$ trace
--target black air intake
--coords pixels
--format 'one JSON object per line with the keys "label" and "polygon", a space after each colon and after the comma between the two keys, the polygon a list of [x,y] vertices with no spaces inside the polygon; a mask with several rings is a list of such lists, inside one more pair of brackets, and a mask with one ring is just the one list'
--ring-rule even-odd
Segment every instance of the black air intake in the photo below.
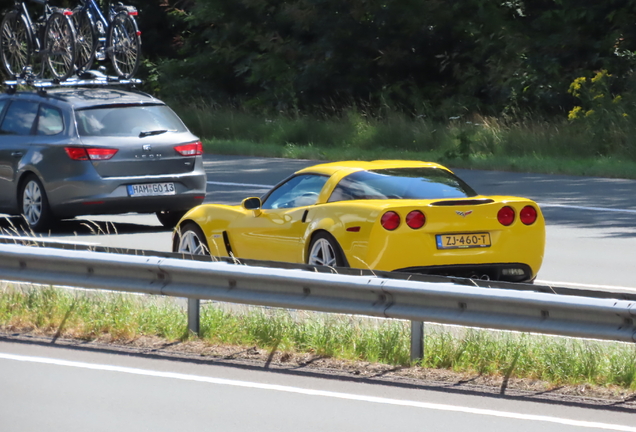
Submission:
{"label": "black air intake", "polygon": [[448,206],[471,205],[479,205],[493,203],[494,201],[493,199],[489,199],[483,198],[485,199],[475,199],[453,200],[448,200],[435,202],[430,205],[437,206]]}

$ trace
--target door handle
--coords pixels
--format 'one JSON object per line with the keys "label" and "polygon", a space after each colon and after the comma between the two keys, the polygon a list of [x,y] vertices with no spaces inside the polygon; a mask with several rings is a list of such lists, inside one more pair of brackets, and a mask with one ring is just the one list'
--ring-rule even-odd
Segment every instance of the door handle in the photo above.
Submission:
{"label": "door handle", "polygon": [[23,156],[23,152],[15,151],[17,152],[12,152],[11,155],[12,157],[17,158],[21,157]]}

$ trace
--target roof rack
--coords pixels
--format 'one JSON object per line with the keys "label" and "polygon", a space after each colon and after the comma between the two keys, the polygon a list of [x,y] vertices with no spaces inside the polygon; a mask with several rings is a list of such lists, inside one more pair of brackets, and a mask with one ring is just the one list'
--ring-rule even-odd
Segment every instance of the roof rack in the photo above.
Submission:
{"label": "roof rack", "polygon": [[91,70],[82,73],[78,76],[75,76],[62,81],[51,79],[43,79],[27,73],[22,77],[11,80],[4,81],[7,93],[15,93],[19,85],[24,85],[36,88],[39,93],[45,93],[48,89],[64,87],[92,87],[115,86],[120,85],[133,87],[137,85],[142,84],[142,80],[133,78],[127,79],[122,79],[119,77],[106,75],[102,71],[96,70]]}

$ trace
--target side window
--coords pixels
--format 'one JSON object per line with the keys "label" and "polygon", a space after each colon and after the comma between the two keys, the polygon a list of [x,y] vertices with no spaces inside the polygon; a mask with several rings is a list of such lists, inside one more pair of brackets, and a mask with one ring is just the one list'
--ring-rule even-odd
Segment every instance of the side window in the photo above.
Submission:
{"label": "side window", "polygon": [[29,135],[31,132],[32,126],[38,111],[38,103],[25,101],[14,100],[9,106],[5,116],[0,127],[0,134],[25,135]]}
{"label": "side window", "polygon": [[261,208],[266,209],[292,208],[311,205],[315,204],[322,189],[328,178],[327,176],[308,174],[293,177],[273,191],[266,199]]}
{"label": "side window", "polygon": [[38,114],[37,133],[39,135],[54,135],[63,131],[64,127],[62,114],[60,110],[56,108],[44,105],[40,105],[39,116]]}

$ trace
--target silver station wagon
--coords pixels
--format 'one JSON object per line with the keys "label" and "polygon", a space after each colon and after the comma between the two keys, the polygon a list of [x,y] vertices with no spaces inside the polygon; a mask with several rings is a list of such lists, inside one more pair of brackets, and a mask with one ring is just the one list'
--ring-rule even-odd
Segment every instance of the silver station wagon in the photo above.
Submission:
{"label": "silver station wagon", "polygon": [[39,233],[50,229],[56,220],[84,215],[129,213],[156,213],[159,220],[166,227],[173,227],[187,210],[203,202],[206,189],[206,178],[202,158],[202,143],[187,128],[173,111],[161,101],[144,93],[116,88],[59,88],[36,92],[17,92],[0,95],[0,213],[22,216],[30,229]]}

